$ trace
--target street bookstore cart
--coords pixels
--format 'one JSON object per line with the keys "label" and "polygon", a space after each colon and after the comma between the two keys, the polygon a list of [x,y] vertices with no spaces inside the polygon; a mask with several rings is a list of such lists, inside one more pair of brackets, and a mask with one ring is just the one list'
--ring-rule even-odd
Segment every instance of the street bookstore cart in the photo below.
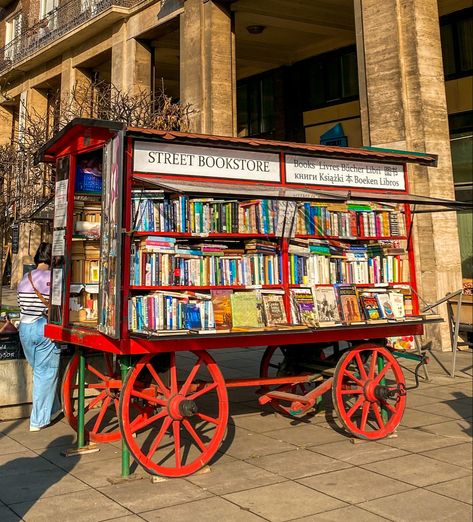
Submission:
{"label": "street bookstore cart", "polygon": [[[56,178],[51,305],[46,334],[54,340],[79,347],[65,373],[62,388],[63,411],[77,434],[79,451],[96,443],[122,440],[122,475],[128,475],[130,454],[148,473],[168,477],[188,476],[206,465],[218,450],[226,434],[229,413],[228,388],[255,387],[260,405],[270,405],[285,416],[301,417],[315,410],[323,394],[330,392],[337,416],[352,436],[373,441],[391,435],[401,421],[406,404],[406,383],[398,359],[399,355],[424,363],[425,356],[396,349],[399,340],[423,334],[425,324],[441,321],[438,316],[420,315],[414,268],[411,207],[457,209],[457,202],[416,196],[408,192],[408,163],[435,167],[437,156],[372,149],[355,149],[127,128],[117,123],[82,119],[71,122],[39,151],[39,160],[56,164]],[[215,349],[250,349],[266,346],[258,376],[226,380],[211,354]]]}

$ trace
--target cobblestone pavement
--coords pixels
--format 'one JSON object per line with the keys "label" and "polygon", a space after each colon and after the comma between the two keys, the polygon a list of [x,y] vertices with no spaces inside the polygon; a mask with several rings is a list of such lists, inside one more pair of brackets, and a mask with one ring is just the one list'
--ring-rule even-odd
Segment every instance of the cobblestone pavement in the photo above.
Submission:
{"label": "cobblestone pavement", "polygon": [[[73,431],[64,420],[38,433],[29,433],[27,419],[0,423],[0,518],[2,522],[25,521],[112,521],[116,522],[155,521],[275,521],[349,521],[371,522],[389,520],[406,522],[439,521],[471,522],[472,515],[472,352],[460,352],[458,356],[458,377],[452,381],[441,365],[449,369],[451,354],[437,354],[430,367],[432,381],[409,393],[407,410],[396,437],[376,442],[353,444],[334,419],[329,403],[325,413],[300,421],[260,410],[250,389],[230,389],[231,422],[223,449],[212,463],[208,473],[153,483],[138,467],[136,480],[113,484],[109,481],[120,475],[120,443],[102,445],[99,453],[67,458],[61,456],[61,450],[71,446],[74,440]],[[214,354],[226,377],[255,376],[263,349],[221,351]],[[405,374],[412,380],[412,366],[408,366]]]}

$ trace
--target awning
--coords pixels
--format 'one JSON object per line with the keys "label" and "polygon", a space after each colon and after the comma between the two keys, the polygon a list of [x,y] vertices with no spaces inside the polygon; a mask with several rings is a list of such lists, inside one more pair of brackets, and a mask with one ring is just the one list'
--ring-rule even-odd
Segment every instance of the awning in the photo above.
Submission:
{"label": "awning", "polygon": [[173,192],[199,197],[204,196],[223,196],[235,199],[248,198],[263,198],[295,201],[302,200],[307,200],[334,201],[339,202],[345,200],[343,196],[337,194],[327,193],[318,193],[317,191],[301,189],[293,187],[263,185],[251,185],[234,182],[215,182],[184,180],[179,180],[158,178],[139,174],[134,174],[133,178],[138,181],[163,189],[164,191]]}
{"label": "awning", "polygon": [[[406,204],[415,205],[414,213],[433,212],[451,210],[457,211],[471,209],[473,208],[473,202],[469,201],[460,201],[437,198],[430,197],[412,194],[401,193],[401,194],[385,192],[338,191],[318,191],[317,189],[316,193],[321,197],[327,194],[336,196],[346,201],[352,200],[355,201],[367,201],[399,203]],[[311,192],[313,189],[306,188],[304,189]]]}

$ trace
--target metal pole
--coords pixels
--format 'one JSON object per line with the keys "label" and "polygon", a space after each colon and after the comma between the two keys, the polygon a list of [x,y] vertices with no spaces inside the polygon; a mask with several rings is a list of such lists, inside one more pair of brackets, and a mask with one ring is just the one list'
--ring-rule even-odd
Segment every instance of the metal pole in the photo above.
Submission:
{"label": "metal pole", "polygon": [[[122,478],[127,478],[130,474],[130,453],[124,437],[122,437],[121,466],[121,474]],[[130,356],[120,356],[120,365],[122,385],[122,391],[125,380],[127,374],[130,367]]]}
{"label": "metal pole", "polygon": [[455,379],[456,361],[459,329],[461,318],[461,311],[463,292],[459,294],[457,305],[457,309],[455,317],[454,329],[453,333],[452,354],[452,366],[451,377]]}
{"label": "metal pole", "polygon": [[78,392],[78,401],[77,424],[77,443],[78,449],[85,448],[85,372],[86,360],[84,350],[81,346],[78,350],[79,361]]}
{"label": "metal pole", "polygon": [[[383,369],[385,365],[384,363],[384,359],[382,356],[378,356],[377,361],[377,369],[379,374]],[[388,422],[388,414],[386,409],[387,408],[381,407],[381,414],[384,422]],[[385,386],[386,380],[384,376],[380,381],[379,384],[381,386]]]}

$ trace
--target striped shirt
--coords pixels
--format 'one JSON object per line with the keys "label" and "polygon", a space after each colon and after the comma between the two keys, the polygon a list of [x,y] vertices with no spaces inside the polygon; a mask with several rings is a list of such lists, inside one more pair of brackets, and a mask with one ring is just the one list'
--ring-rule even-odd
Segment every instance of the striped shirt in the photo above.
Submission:
{"label": "striped shirt", "polygon": [[[17,292],[18,302],[20,309],[20,321],[24,323],[32,323],[47,314],[47,307],[44,305],[36,294],[26,273],[18,285]],[[51,271],[35,269],[31,272],[34,285],[38,291],[48,301],[50,292],[50,287]]]}

